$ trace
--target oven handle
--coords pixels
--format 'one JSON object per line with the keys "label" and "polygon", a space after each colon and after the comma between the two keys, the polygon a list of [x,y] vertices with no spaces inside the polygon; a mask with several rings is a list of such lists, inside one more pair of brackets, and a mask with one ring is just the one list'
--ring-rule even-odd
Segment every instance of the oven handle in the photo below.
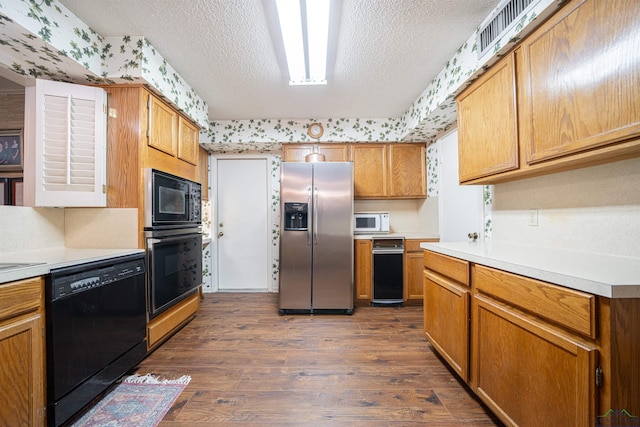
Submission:
{"label": "oven handle", "polygon": [[404,254],[404,249],[373,249],[372,252],[372,254]]}

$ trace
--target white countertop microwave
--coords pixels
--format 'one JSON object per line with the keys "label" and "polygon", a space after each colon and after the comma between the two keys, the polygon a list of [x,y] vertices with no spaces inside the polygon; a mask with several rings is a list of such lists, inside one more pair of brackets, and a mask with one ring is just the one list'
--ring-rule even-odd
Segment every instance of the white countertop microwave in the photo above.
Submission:
{"label": "white countertop microwave", "polygon": [[358,212],[354,214],[354,233],[359,234],[382,233],[389,233],[389,212]]}

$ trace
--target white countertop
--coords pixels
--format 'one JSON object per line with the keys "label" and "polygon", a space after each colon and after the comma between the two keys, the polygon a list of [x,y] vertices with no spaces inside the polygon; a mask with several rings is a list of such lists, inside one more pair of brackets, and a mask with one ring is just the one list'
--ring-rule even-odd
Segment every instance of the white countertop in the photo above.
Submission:
{"label": "white countertop", "polygon": [[425,249],[517,274],[541,280],[574,289],[610,298],[640,298],[640,258],[608,255],[524,245],[513,243],[494,241],[486,242],[461,242],[423,243],[419,246]]}
{"label": "white countertop", "polygon": [[430,235],[426,233],[414,232],[392,232],[388,233],[384,233],[358,234],[354,234],[354,239],[358,240],[359,239],[390,238],[418,239],[439,239],[439,235]]}
{"label": "white countertop", "polygon": [[39,263],[35,265],[5,270],[0,269],[0,283],[8,282],[47,274],[53,269],[102,260],[115,257],[139,253],[144,253],[144,249],[76,249],[61,247],[51,248],[23,251],[0,253],[0,263]]}

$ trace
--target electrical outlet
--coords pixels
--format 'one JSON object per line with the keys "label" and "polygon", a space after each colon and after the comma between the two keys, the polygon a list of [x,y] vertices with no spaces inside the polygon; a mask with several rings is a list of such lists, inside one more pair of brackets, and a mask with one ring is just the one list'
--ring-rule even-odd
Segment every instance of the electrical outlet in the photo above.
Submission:
{"label": "electrical outlet", "polygon": [[536,209],[530,209],[528,212],[528,225],[531,226],[538,226],[538,210]]}

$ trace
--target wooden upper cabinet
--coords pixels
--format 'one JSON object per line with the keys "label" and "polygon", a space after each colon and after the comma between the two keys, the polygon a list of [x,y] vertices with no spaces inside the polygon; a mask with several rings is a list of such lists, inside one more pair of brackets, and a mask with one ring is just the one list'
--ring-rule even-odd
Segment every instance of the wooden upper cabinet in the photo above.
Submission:
{"label": "wooden upper cabinet", "polygon": [[425,172],[426,158],[426,153],[424,144],[388,144],[390,167],[389,180],[389,195],[392,197],[426,197],[426,176]]}
{"label": "wooden upper cabinet", "polygon": [[518,168],[518,134],[517,127],[514,54],[510,54],[497,63],[461,94],[457,100],[459,159],[459,179],[463,182]]}
{"label": "wooden upper cabinet", "polygon": [[387,197],[388,193],[387,176],[388,178],[387,153],[386,144],[354,144],[352,147],[352,157],[354,164],[354,198],[382,198]]}
{"label": "wooden upper cabinet", "polygon": [[148,145],[175,157],[177,148],[176,146],[178,122],[178,115],[174,110],[159,99],[149,93],[148,108],[148,128],[147,133],[148,141]]}
{"label": "wooden upper cabinet", "polygon": [[295,162],[304,162],[306,155],[313,153],[314,148],[314,144],[282,144],[282,161]]}
{"label": "wooden upper cabinet", "polygon": [[530,34],[509,54],[497,62],[457,97],[460,182],[474,184],[490,184],[563,171],[640,156],[640,66],[640,44],[637,34],[640,23],[640,2],[632,0],[573,0],[567,2],[550,18]]}
{"label": "wooden upper cabinet", "polygon": [[194,165],[198,165],[199,133],[198,128],[190,123],[190,122],[181,116],[178,116],[178,158]]}
{"label": "wooden upper cabinet", "polygon": [[335,143],[329,144],[319,144],[317,147],[317,152],[324,155],[326,161],[332,161],[345,162],[351,160],[351,144]]}
{"label": "wooden upper cabinet", "polygon": [[325,161],[332,161],[345,162],[351,160],[351,148],[350,144],[344,143],[324,143],[322,144],[283,144],[282,151],[283,149],[282,159],[283,161],[294,162],[304,162],[306,154],[319,153],[325,155]]}
{"label": "wooden upper cabinet", "polygon": [[522,125],[522,136],[528,145],[527,162],[532,164],[596,148],[640,135],[640,65],[640,39],[637,32],[640,27],[640,2],[636,0],[581,0],[568,4],[522,43],[523,65],[519,72],[526,97],[523,107],[526,113]]}

